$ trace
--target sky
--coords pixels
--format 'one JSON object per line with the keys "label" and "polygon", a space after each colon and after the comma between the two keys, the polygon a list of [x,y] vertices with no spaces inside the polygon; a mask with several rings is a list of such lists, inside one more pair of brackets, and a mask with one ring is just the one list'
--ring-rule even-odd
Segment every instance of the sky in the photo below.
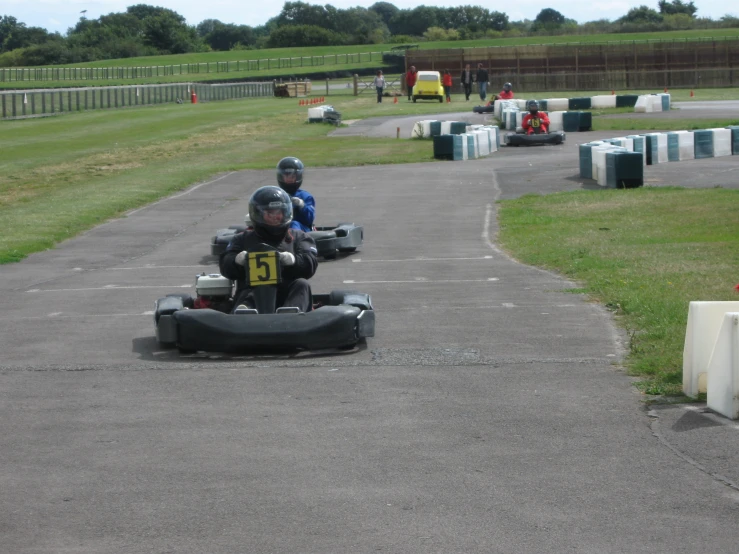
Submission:
{"label": "sky", "polygon": [[[52,32],[66,33],[69,28],[74,26],[82,15],[81,10],[87,10],[85,15],[89,20],[111,13],[124,12],[128,6],[140,3],[172,9],[186,18],[188,24],[195,25],[206,19],[216,19],[222,22],[248,25],[253,27],[264,24],[269,19],[279,14],[285,2],[277,0],[268,0],[260,2],[253,0],[211,0],[207,2],[200,0],[22,0],[1,0],[0,15],[8,15],[29,26],[43,27]],[[553,8],[568,18],[583,22],[601,19],[614,20],[626,14],[630,8],[642,5],[657,9],[657,0],[551,0],[540,3],[516,2],[515,6],[505,7],[504,3],[444,0],[386,0],[400,9],[411,9],[421,5],[444,7],[467,5],[479,5],[491,11],[501,11],[507,14],[510,20],[534,19],[542,8]],[[739,17],[739,4],[723,0],[693,0],[698,10],[696,16],[718,19],[727,14]],[[307,0],[308,4],[323,5],[328,4],[340,9],[355,7],[370,7],[378,0],[355,0],[313,1]]]}

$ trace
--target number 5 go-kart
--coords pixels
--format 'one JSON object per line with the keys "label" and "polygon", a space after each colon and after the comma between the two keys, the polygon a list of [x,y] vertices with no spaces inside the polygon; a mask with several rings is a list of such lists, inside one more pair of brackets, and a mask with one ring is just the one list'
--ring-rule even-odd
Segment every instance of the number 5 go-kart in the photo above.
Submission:
{"label": "number 5 go-kart", "polygon": [[[363,244],[363,227],[350,223],[340,223],[336,226],[330,227],[316,227],[308,234],[313,237],[316,243],[318,256],[328,259],[335,259],[339,253],[352,253]],[[236,234],[245,230],[250,222],[246,220],[247,225],[233,225],[226,229],[219,229],[211,241],[211,255],[218,256],[225,251],[232,237]]]}
{"label": "number 5 go-kart", "polygon": [[353,291],[335,290],[327,294],[313,294],[313,310],[301,313],[296,307],[276,308],[277,285],[281,282],[281,270],[278,252],[265,244],[264,252],[248,252],[246,267],[249,283],[253,293],[253,307],[237,308],[234,313],[233,283],[224,276],[216,274],[196,276],[196,296],[185,294],[173,294],[156,300],[154,317],[157,341],[165,347],[177,347],[184,353],[197,351],[235,353],[264,350],[316,350],[354,347],[363,339],[374,336],[375,314],[369,294]]}

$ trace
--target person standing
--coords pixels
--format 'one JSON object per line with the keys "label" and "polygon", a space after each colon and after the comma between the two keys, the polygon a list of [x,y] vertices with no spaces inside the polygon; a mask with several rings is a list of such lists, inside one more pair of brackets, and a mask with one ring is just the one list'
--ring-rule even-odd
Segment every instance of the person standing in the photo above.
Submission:
{"label": "person standing", "polygon": [[476,80],[478,84],[479,95],[482,102],[486,101],[486,91],[488,83],[489,77],[487,70],[485,70],[482,63],[478,63],[478,67],[476,75]]}
{"label": "person standing", "polygon": [[442,84],[444,88],[447,103],[451,103],[452,77],[449,70],[445,70],[443,75]]}
{"label": "person standing", "polygon": [[406,83],[408,98],[409,102],[412,98],[412,92],[417,80],[417,70],[415,66],[410,66],[406,74]]}
{"label": "person standing", "polygon": [[460,79],[463,86],[466,101],[468,101],[471,94],[472,86],[473,81],[474,77],[471,71],[470,64],[466,64],[465,69],[462,71]]}
{"label": "person standing", "polygon": [[374,86],[376,87],[377,95],[377,102],[380,103],[382,102],[383,89],[385,88],[385,79],[381,70],[378,70],[376,75],[373,81]]}

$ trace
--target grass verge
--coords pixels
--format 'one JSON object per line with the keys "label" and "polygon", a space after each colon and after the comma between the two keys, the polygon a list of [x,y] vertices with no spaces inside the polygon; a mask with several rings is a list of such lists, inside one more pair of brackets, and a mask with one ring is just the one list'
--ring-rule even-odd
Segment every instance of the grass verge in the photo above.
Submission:
{"label": "grass verge", "polygon": [[556,271],[581,284],[579,290],[613,311],[628,336],[627,364],[630,374],[642,377],[639,387],[648,394],[679,395],[682,389],[682,354],[689,302],[695,300],[737,300],[737,293],[732,289],[738,281],[736,262],[739,257],[739,210],[739,191],[719,189],[645,188],[629,190],[581,191],[543,196],[530,195],[500,202],[500,244],[514,257],[522,262]]}
{"label": "grass verge", "polygon": [[[297,106],[297,100],[269,98],[82,112],[55,117],[0,122],[0,202],[0,263],[19,261],[31,253],[46,249],[101,222],[224,171],[272,168],[284,155],[297,155],[310,166],[352,166],[433,161],[433,149],[428,141],[354,137],[331,138],[332,125],[306,123],[307,108]],[[346,97],[334,103],[346,120],[385,115],[410,115],[452,110],[453,104],[390,102],[379,104],[369,95]]]}

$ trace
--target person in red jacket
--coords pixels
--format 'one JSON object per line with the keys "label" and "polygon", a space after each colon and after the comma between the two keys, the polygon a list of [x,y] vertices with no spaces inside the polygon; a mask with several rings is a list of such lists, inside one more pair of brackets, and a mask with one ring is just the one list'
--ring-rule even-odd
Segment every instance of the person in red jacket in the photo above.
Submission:
{"label": "person in red jacket", "polygon": [[443,85],[447,102],[451,102],[452,77],[449,70],[445,70],[442,80],[442,85]]}
{"label": "person in red jacket", "polygon": [[416,83],[417,79],[417,71],[415,66],[410,66],[405,76],[408,96],[409,102],[412,98],[412,92],[413,88]]}
{"label": "person in red jacket", "polygon": [[497,95],[497,99],[505,100],[514,99],[514,94],[512,90],[512,86],[510,82],[508,82],[503,85],[503,90]]}
{"label": "person in red jacket", "polygon": [[545,112],[540,112],[538,102],[535,100],[529,100],[527,103],[527,107],[529,112],[524,118],[522,122],[522,126],[526,134],[547,134],[550,123],[548,116]]}

